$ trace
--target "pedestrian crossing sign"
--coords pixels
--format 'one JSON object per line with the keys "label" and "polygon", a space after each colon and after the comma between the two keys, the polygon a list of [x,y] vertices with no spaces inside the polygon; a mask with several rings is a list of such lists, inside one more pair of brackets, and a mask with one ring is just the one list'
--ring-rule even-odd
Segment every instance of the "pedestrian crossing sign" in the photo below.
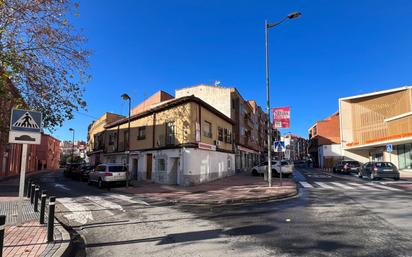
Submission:
{"label": "pedestrian crossing sign", "polygon": [[11,117],[10,130],[13,131],[19,131],[30,132],[39,133],[41,132],[41,128],[42,116],[40,112],[31,111],[18,109],[13,109],[12,112]]}
{"label": "pedestrian crossing sign", "polygon": [[9,143],[26,144],[40,144],[41,141],[42,117],[41,113],[39,112],[17,109],[12,109],[10,124],[9,139]]}

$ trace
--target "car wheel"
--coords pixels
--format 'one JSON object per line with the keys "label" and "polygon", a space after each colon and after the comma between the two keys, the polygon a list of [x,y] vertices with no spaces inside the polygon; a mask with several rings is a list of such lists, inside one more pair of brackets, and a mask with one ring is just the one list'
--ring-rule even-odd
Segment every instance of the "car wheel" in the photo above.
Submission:
{"label": "car wheel", "polygon": [[258,174],[257,170],[252,170],[252,176],[258,176]]}
{"label": "car wheel", "polygon": [[99,178],[98,183],[98,188],[101,188],[99,189],[103,188],[103,184],[104,185],[102,180]]}

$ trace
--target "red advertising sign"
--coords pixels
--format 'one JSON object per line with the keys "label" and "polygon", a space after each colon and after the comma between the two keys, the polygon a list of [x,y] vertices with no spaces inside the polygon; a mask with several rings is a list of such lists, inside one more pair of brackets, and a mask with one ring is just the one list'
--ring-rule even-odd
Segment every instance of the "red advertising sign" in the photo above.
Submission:
{"label": "red advertising sign", "polygon": [[290,107],[279,107],[277,108],[272,108],[273,118],[273,128],[289,128],[290,126]]}

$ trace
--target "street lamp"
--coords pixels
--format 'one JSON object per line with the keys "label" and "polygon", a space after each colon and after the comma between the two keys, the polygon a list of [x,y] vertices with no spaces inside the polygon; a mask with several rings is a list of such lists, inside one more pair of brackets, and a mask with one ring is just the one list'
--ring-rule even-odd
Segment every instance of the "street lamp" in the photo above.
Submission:
{"label": "street lamp", "polygon": [[127,94],[125,93],[121,95],[122,99],[126,101],[127,99],[128,101],[129,106],[128,113],[128,127],[127,150],[127,165],[126,163],[127,170],[127,174],[126,185],[128,188],[129,184],[129,167],[130,149],[130,125],[131,107],[131,97]]}
{"label": "street lamp", "polygon": [[72,133],[72,144],[71,157],[71,161],[70,168],[71,170],[73,165],[74,151],[74,144],[75,130],[73,128],[69,128],[69,131],[73,132]]}
{"label": "street lamp", "polygon": [[272,132],[270,124],[270,119],[271,115],[270,110],[270,94],[269,71],[269,63],[268,50],[269,52],[268,45],[268,29],[276,26],[280,24],[289,19],[293,19],[297,18],[302,15],[301,14],[300,12],[293,12],[285,17],[281,20],[277,22],[273,23],[268,23],[267,19],[266,21],[265,19],[265,34],[266,56],[266,82],[267,104],[267,108],[268,122],[267,124],[268,136],[268,186],[271,187],[272,185],[272,180],[271,157],[271,153],[272,141],[271,143],[272,136]]}

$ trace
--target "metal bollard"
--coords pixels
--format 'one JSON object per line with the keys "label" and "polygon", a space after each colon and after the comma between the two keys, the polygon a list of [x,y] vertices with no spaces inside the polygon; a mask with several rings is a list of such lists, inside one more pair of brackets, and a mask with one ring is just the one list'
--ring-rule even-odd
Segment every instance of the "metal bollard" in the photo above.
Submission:
{"label": "metal bollard", "polygon": [[47,191],[45,190],[43,190],[41,196],[40,213],[40,217],[39,222],[40,224],[44,224],[45,204],[46,206]]}
{"label": "metal bollard", "polygon": [[52,195],[49,199],[49,205],[48,220],[47,241],[50,242],[54,241],[54,222],[55,204],[55,197],[53,196]]}
{"label": "metal bollard", "polygon": [[38,212],[38,202],[39,198],[40,188],[39,186],[36,186],[35,190],[34,203],[34,212]]}
{"label": "metal bollard", "polygon": [[35,186],[34,182],[33,184],[32,182],[31,186],[30,201],[31,204],[33,204],[34,200]]}
{"label": "metal bollard", "polygon": [[29,178],[27,182],[26,189],[26,197],[29,198],[30,198],[30,194],[31,190],[30,186],[31,184],[31,179]]}
{"label": "metal bollard", "polygon": [[5,215],[0,215],[0,257],[2,257],[4,242],[4,233],[6,217]]}

